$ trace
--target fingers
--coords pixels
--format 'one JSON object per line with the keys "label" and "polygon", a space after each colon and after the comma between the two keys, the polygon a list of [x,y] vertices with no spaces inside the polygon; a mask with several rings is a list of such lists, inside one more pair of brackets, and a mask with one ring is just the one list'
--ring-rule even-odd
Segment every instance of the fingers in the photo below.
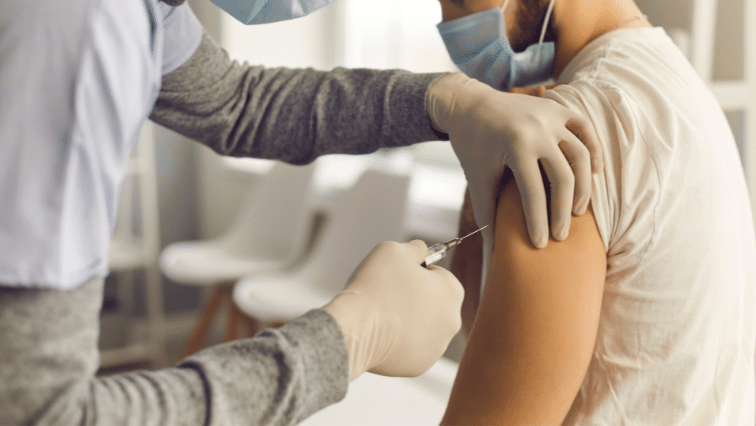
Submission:
{"label": "fingers", "polygon": [[437,265],[430,265],[427,269],[438,275],[439,280],[438,284],[448,287],[445,289],[451,292],[451,297],[450,302],[455,306],[461,307],[465,293],[464,287],[458,279],[453,273],[446,269]]}
{"label": "fingers", "polygon": [[575,182],[572,212],[576,215],[580,215],[584,214],[590,201],[592,190],[592,181],[589,154],[588,150],[576,136],[569,132],[564,132],[566,133],[559,144],[560,149],[571,167]]}
{"label": "fingers", "polygon": [[510,93],[528,95],[537,97],[541,97],[548,89],[555,86],[549,86],[549,88],[542,85],[540,85],[536,87],[515,87],[511,88],[508,92]]}
{"label": "fingers", "polygon": [[482,233],[491,233],[494,227],[494,219],[496,194],[491,190],[492,184],[476,185],[471,184],[469,187],[475,221],[478,228],[489,225]]}
{"label": "fingers", "polygon": [[604,166],[603,151],[593,127],[588,120],[574,112],[572,117],[568,119],[565,125],[573,134],[579,138],[588,150],[591,158],[592,172],[597,173],[603,171]]}
{"label": "fingers", "polygon": [[542,248],[546,246],[548,242],[548,225],[546,199],[544,185],[538,165],[537,161],[524,161],[511,166],[516,183],[521,193],[522,201],[528,229],[531,240],[536,248]]}
{"label": "fingers", "polygon": [[571,213],[573,206],[573,199],[575,179],[569,164],[560,150],[556,149],[549,157],[544,157],[541,161],[542,165],[550,183],[551,195],[551,228],[552,234],[556,240],[561,241],[567,238],[571,220]]}

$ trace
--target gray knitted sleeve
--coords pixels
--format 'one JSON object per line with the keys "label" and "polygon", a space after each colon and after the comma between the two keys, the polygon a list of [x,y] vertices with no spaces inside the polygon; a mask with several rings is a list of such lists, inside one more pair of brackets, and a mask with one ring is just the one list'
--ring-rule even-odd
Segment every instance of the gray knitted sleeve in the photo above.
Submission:
{"label": "gray knitted sleeve", "polygon": [[426,89],[443,74],[416,74],[399,70],[337,69],[327,72],[310,69],[267,68],[233,62],[214,40],[205,33],[197,51],[185,64],[163,77],[161,90],[150,119],[205,144],[220,154],[225,155],[277,159],[294,164],[307,164],[320,155],[332,153],[365,154],[384,147],[406,146],[418,142],[445,139],[449,137],[433,131],[424,104]]}
{"label": "gray knitted sleeve", "polygon": [[325,311],[315,310],[277,330],[267,330],[250,339],[244,339],[206,349],[182,362],[178,367],[155,371],[140,371],[106,377],[95,377],[98,364],[99,309],[102,303],[103,280],[98,277],[71,291],[0,287],[0,424],[75,425],[178,425],[284,425],[295,424],[322,408],[344,398],[348,382],[348,355],[341,331],[335,320]]}

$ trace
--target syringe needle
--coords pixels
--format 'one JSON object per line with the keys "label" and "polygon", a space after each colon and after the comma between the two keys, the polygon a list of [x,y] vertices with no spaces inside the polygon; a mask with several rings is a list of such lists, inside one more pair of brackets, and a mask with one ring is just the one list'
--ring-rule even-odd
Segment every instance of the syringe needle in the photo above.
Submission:
{"label": "syringe needle", "polygon": [[421,266],[426,267],[436,263],[446,257],[447,251],[450,248],[454,247],[462,242],[466,238],[486,228],[489,225],[486,225],[461,238],[456,238],[444,243],[435,244],[429,248],[425,259]]}
{"label": "syringe needle", "polygon": [[459,239],[461,240],[459,241],[463,240],[468,237],[476,233],[481,231],[489,226],[490,225],[486,225],[482,227]]}

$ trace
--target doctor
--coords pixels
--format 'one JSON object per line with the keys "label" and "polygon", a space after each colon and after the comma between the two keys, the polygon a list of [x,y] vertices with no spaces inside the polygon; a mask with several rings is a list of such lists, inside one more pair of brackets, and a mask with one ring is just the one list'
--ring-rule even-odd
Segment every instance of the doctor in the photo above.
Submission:
{"label": "doctor", "polygon": [[[590,171],[602,168],[593,130],[580,117],[550,101],[498,92],[461,74],[414,74],[402,71],[336,69],[330,72],[265,68],[234,63],[203,30],[188,6],[179,1],[135,0],[0,0],[0,327],[0,424],[215,424],[291,424],[344,397],[348,382],[366,371],[399,376],[420,375],[434,363],[458,329],[462,291],[459,283],[446,269],[420,267],[427,246],[421,242],[380,244],[356,270],[343,292],[322,309],[316,309],[280,329],[264,331],[257,336],[206,349],[170,369],[97,378],[97,345],[103,278],[107,273],[107,250],[126,162],[144,121],[149,118],[211,147],[222,155],[265,157],[303,165],[326,153],[367,153],[387,147],[448,138],[462,163],[471,189],[478,224],[491,223],[497,184],[505,166],[512,169],[523,192],[531,237],[538,248],[545,244],[549,230],[544,192],[538,165],[540,160],[553,188],[551,230],[557,239],[566,237],[571,213],[583,213],[590,197]],[[304,15],[331,1],[217,1],[218,5],[246,23],[272,22]]]}

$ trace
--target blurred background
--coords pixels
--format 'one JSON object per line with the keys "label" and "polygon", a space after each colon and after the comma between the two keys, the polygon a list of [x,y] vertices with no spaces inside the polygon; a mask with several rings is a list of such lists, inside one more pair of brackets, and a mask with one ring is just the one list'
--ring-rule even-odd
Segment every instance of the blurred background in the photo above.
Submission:
{"label": "blurred background", "polygon": [[[273,161],[221,158],[208,149],[160,126],[149,123],[135,152],[134,164],[124,184],[117,230],[112,249],[112,272],[107,281],[101,334],[103,373],[139,367],[173,366],[192,335],[200,345],[218,343],[229,335],[229,324],[249,326],[230,301],[235,294],[228,277],[195,279],[187,278],[192,266],[223,266],[212,257],[237,243],[228,240],[228,231],[244,217],[262,209],[260,199],[288,198],[264,186],[275,170]],[[232,59],[266,66],[307,67],[326,70],[337,67],[399,68],[417,72],[455,71],[435,27],[442,17],[437,0],[341,0],[307,17],[271,25],[243,26],[206,0],[188,0],[209,33],[224,46]],[[381,206],[381,193],[374,193],[374,208],[394,209],[397,218],[388,238],[404,240],[421,237],[428,245],[455,237],[465,184],[464,177],[448,142],[431,142],[359,157],[331,156],[314,164],[310,174],[301,178],[308,190],[298,197],[303,214],[290,218],[296,226],[286,228],[289,247],[275,248],[281,252],[277,265],[298,273],[297,279],[316,276],[312,268],[329,262],[306,260],[320,249],[319,242],[343,239],[329,227],[357,195],[347,195],[367,169],[397,176],[403,198]],[[654,25],[664,27],[714,91],[725,110],[738,143],[753,202],[756,198],[756,8],[751,0],[635,0]],[[457,361],[464,347],[463,338],[456,338],[446,355]],[[199,317],[206,323],[206,337],[196,338]],[[207,306],[218,302],[215,321],[210,325]],[[188,241],[209,241],[216,245],[181,245]],[[259,325],[275,323],[273,314],[261,312],[260,317],[271,316]],[[186,255],[183,273],[180,255]],[[259,232],[250,224],[249,235]],[[355,253],[361,259],[368,252]],[[254,296],[267,300],[268,294]],[[246,259],[230,259],[238,264]]]}

